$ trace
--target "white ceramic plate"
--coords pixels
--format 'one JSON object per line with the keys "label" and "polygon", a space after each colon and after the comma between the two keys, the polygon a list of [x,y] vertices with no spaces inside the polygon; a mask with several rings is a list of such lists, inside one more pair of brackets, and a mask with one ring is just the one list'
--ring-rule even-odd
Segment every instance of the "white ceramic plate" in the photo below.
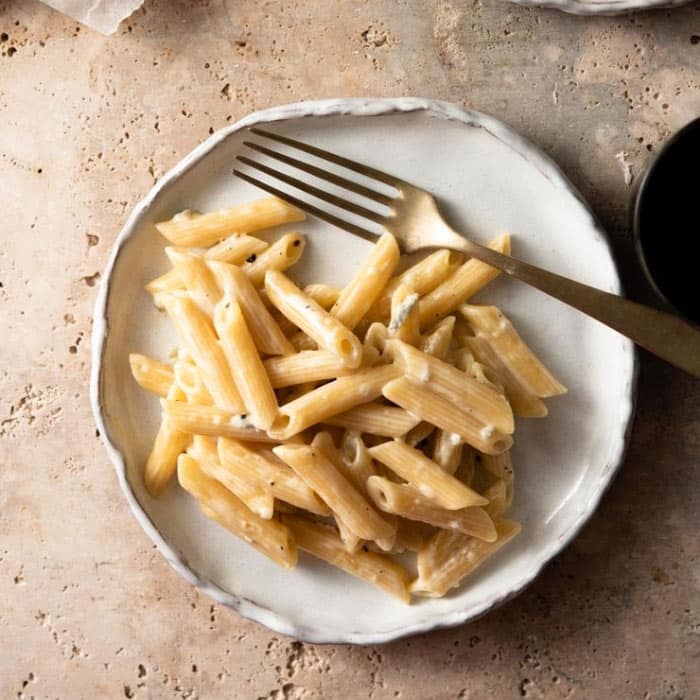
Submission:
{"label": "white ceramic plate", "polygon": [[[449,597],[403,605],[372,586],[302,555],[296,571],[284,571],[207,519],[173,480],[162,499],[154,500],[143,489],[141,471],[159,420],[158,401],[139,389],[129,375],[127,352],[138,351],[164,358],[176,341],[168,321],[152,307],[142,285],[167,268],[162,239],[153,224],[186,207],[205,211],[262,195],[232,175],[233,156],[243,151],[247,126],[272,121],[275,129],[386,170],[430,190],[442,200],[451,223],[482,243],[505,229],[512,231],[514,252],[528,261],[615,293],[621,288],[605,237],[587,207],[553,163],[509,129],[492,118],[448,104],[415,99],[313,101],[257,113],[212,136],[169,172],[134,210],[115,244],[97,303],[93,339],[92,401],[96,420],[134,515],[176,571],[217,600],[277,631],[312,642],[375,643],[473,619],[522,590],[569,541],[594,510],[621,459],[633,406],[635,355],[630,342],[554,300],[513,280],[498,279],[482,297],[503,307],[532,346],[570,390],[567,396],[551,400],[548,419],[518,420],[514,456],[517,478],[512,516],[523,523],[523,533]],[[367,252],[369,244],[313,219],[300,226],[310,237],[304,261],[294,274],[303,281],[318,280],[337,285],[345,282]]]}
{"label": "white ceramic plate", "polygon": [[509,0],[514,3],[530,7],[540,7],[557,9],[567,13],[582,15],[604,15],[608,16],[622,14],[634,11],[641,11],[674,7],[686,4],[691,0]]}

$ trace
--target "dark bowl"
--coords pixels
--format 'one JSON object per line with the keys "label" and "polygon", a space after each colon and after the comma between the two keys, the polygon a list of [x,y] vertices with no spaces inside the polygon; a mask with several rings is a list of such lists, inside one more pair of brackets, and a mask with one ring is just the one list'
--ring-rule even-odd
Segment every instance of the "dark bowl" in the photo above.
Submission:
{"label": "dark bowl", "polygon": [[700,117],[686,125],[666,143],[640,179],[634,204],[632,225],[635,245],[642,267],[652,287],[664,303],[692,322],[700,325],[700,262],[695,254],[700,236]]}

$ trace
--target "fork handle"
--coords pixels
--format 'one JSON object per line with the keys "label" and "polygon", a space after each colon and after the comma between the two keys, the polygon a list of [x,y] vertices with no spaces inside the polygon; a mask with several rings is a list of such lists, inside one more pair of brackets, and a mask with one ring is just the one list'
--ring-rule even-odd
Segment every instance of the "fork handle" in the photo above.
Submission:
{"label": "fork handle", "polygon": [[497,252],[463,238],[459,247],[466,253],[520,280],[577,309],[629,338],[648,351],[696,377],[700,377],[700,329],[670,314],[572,280]]}

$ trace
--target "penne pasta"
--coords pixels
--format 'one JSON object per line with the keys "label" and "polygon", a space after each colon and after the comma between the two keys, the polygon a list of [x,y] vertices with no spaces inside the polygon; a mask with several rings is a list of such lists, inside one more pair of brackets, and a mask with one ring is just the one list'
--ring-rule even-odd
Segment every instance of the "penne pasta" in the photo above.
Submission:
{"label": "penne pasta", "polygon": [[[327,380],[349,375],[353,373],[334,352],[326,350],[308,350],[282,357],[267,358],[263,363],[273,388],[279,388],[312,382]],[[379,359],[379,353],[373,348],[365,346],[363,350],[363,357],[362,366],[373,367]]]}
{"label": "penne pasta", "polygon": [[486,425],[454,403],[426,387],[425,383],[417,383],[403,377],[386,384],[381,392],[386,398],[427,422],[448,432],[457,434],[465,442],[488,454],[497,454],[510,448],[513,441],[511,436],[498,430],[493,425]]}
{"label": "penne pasta", "polygon": [[374,540],[393,536],[393,529],[374,509],[361,493],[353,486],[321,449],[306,445],[279,445],[273,449],[274,454],[291,467],[323,500],[354,534],[363,539]]}
{"label": "penne pasta", "polygon": [[404,441],[410,446],[415,447],[427,439],[433,434],[435,427],[431,424],[422,420],[412,430],[408,432],[404,438]]}
{"label": "penne pasta", "polygon": [[243,472],[220,459],[217,449],[217,441],[213,438],[207,438],[195,435],[192,446],[188,450],[188,454],[195,458],[204,473],[224,486],[237,497],[255,514],[264,519],[272,519],[274,508],[274,499],[271,490],[262,480],[251,474]]}
{"label": "penne pasta", "polygon": [[208,265],[225,294],[232,298],[240,305],[247,326],[260,353],[272,355],[286,355],[294,352],[294,350],[248,277],[236,266],[216,261],[209,261]]}
{"label": "penne pasta", "polygon": [[448,510],[424,495],[411,485],[395,483],[381,476],[373,476],[368,479],[367,489],[375,505],[382,511],[411,520],[423,522],[442,529],[455,530],[489,542],[496,540],[496,532],[493,522],[485,510],[479,507],[469,507],[456,510]]}
{"label": "penne pasta", "polygon": [[388,322],[391,311],[391,299],[393,294],[400,285],[404,285],[410,288],[420,296],[427,294],[453,273],[462,262],[462,255],[456,251],[443,249],[434,252],[413,265],[400,274],[390,279],[380,296],[367,313],[367,318],[372,321]]}
{"label": "penne pasta", "polygon": [[441,360],[445,360],[448,355],[453,338],[453,332],[455,324],[455,316],[448,316],[438,323],[423,336],[418,344],[420,350]]}
{"label": "penne pasta", "polygon": [[515,429],[512,410],[505,397],[490,387],[477,381],[451,365],[398,340],[392,340],[387,343],[386,351],[405,372],[407,377],[417,383],[425,385],[432,391],[457,404],[462,411],[468,413],[485,426],[492,426],[499,431],[510,434]]}
{"label": "penne pasta", "polygon": [[401,374],[401,370],[392,364],[359,371],[352,376],[342,377],[311,391],[279,408],[279,414],[269,431],[270,436],[283,440],[291,437],[317,423],[325,422],[331,417],[349,410],[359,405],[370,402],[378,398],[386,384]]}
{"label": "penne pasta", "polygon": [[286,234],[259,255],[253,255],[241,266],[241,270],[247,275],[255,287],[262,286],[267,272],[271,270],[283,272],[296,263],[300,259],[305,247],[306,239],[304,235],[297,232]]}
{"label": "penne pasta", "polygon": [[[187,446],[191,439],[190,435],[178,429],[167,417],[163,416],[152,448],[146,463],[144,471],[144,485],[152,497],[158,497],[163,491],[176,469],[178,457]],[[185,398],[178,386],[173,384],[167,394],[170,400]]]}
{"label": "penne pasta", "polygon": [[214,437],[225,437],[250,442],[258,442],[271,443],[277,441],[270,437],[264,432],[256,429],[245,416],[230,413],[215,406],[206,406],[171,400],[161,399],[161,403],[165,416],[172,427],[184,433],[196,434]]}
{"label": "penne pasta", "polygon": [[546,398],[566,393],[566,387],[556,380],[525,343],[510,322],[500,310],[493,306],[475,306],[466,304],[460,307],[460,311],[478,337],[487,340],[507,371],[523,388],[526,392],[539,398]]}
{"label": "penne pasta", "polygon": [[[301,232],[285,233],[271,244],[252,234],[257,230],[303,219],[305,215],[280,199],[270,197],[208,214],[185,211],[155,226],[173,244],[165,249],[173,269],[145,285],[156,306],[167,311],[181,340],[168,365],[138,353],[128,356],[132,375],[141,387],[161,397],[161,423],[144,470],[144,484],[153,497],[161,493],[176,469],[182,487],[196,497],[203,513],[287,568],[296,565],[298,547],[409,602],[411,595],[439,597],[447,592],[521,530],[519,524],[503,518],[513,501],[512,436],[515,416],[543,416],[548,412],[542,399],[566,392],[496,307],[469,304],[469,299],[500,273],[488,265],[452,250],[438,250],[402,268],[396,237],[385,232],[342,290],[319,282],[300,287],[284,272],[301,258],[307,240]],[[417,578],[413,581],[392,554],[417,553]],[[491,249],[510,254],[510,237],[506,233],[489,243]]]}
{"label": "penne pasta", "polygon": [[204,313],[209,317],[213,316],[214,308],[221,296],[221,291],[205,260],[200,256],[191,253],[186,250],[173,247],[166,247],[165,251],[184,286],[190,296]]}
{"label": "penne pasta", "polygon": [[304,293],[311,297],[315,301],[323,308],[326,310],[330,310],[337,301],[341,291],[340,289],[323,284],[315,283],[304,286]]}
{"label": "penne pasta", "polygon": [[410,602],[410,596],[408,592],[408,573],[398,564],[385,555],[361,550],[355,553],[348,552],[343,543],[330,526],[320,523],[313,523],[297,516],[284,514],[282,518],[283,523],[289,527],[293,534],[299,548],[318,558],[339,568],[354,576],[367,581],[381,588],[406,603]]}
{"label": "penne pasta", "polygon": [[453,530],[439,530],[418,554],[417,560],[419,576],[411,585],[410,591],[420,596],[440,597],[459,584],[463,578],[472,572],[521,531],[521,525],[511,520],[499,520],[495,522],[497,538],[494,542],[486,542]]}
{"label": "penne pasta", "polygon": [[230,208],[204,214],[186,210],[177,214],[170,220],[157,223],[156,228],[161,234],[175,245],[188,247],[197,246],[209,246],[216,243],[233,232],[247,233],[288,223],[302,221],[305,217],[304,213],[277,197],[266,197],[254,201],[236,205]]}
{"label": "penne pasta", "polygon": [[265,288],[271,302],[292,322],[317,343],[319,347],[332,351],[340,357],[348,368],[353,369],[359,367],[362,361],[362,347],[356,336],[345,326],[304,293],[281,272],[269,271],[265,278]]}
{"label": "penne pasta", "polygon": [[400,253],[396,240],[390,233],[385,233],[380,238],[372,250],[368,258],[350,282],[341,292],[330,313],[351,331],[364,316],[372,305],[379,297],[394,270],[398,264]]}
{"label": "penne pasta", "polygon": [[173,321],[184,346],[192,357],[200,372],[205,385],[217,406],[233,413],[242,413],[244,406],[219,343],[208,319],[192,300],[186,297],[170,295],[165,299],[165,306],[168,314]]}
{"label": "penne pasta", "polygon": [[419,450],[411,447],[401,440],[396,439],[370,448],[369,452],[372,457],[388,467],[396,474],[405,480],[424,496],[432,499],[443,508],[454,510],[487,504],[487,500],[443,470]]}
{"label": "penne pasta", "polygon": [[[498,270],[476,259],[470,259],[458,268],[452,274],[433,290],[421,298],[419,305],[420,321],[423,328],[432,325],[454,310],[479,291],[500,274]],[[487,245],[493,250],[510,255],[510,238],[509,234],[504,234]]]}
{"label": "penne pasta", "polygon": [[277,400],[262,362],[259,356],[252,337],[245,322],[240,306],[231,297],[225,296],[217,306],[214,316],[214,324],[233,377],[244,404],[251,423],[261,430],[267,430],[273,423],[278,413]]}
{"label": "penne pasta", "polygon": [[198,500],[206,514],[234,534],[243,539],[269,558],[285,568],[291,569],[297,564],[297,553],[296,544],[287,527],[274,519],[267,520],[259,517],[248,509],[244,503],[217,481],[207,476],[202,470],[195,459],[183,453],[178,460],[178,478],[182,487]]}
{"label": "penne pasta", "polygon": [[177,269],[171,268],[169,271],[149,282],[145,287],[146,291],[153,295],[159,294],[170,293],[174,291],[184,289],[184,284]]}
{"label": "penne pasta", "polygon": [[234,233],[210,248],[205,252],[204,257],[209,260],[215,260],[235,265],[241,264],[252,256],[257,256],[269,248],[269,244],[261,239],[244,234]]}
{"label": "penne pasta", "polygon": [[439,429],[434,433],[432,449],[432,459],[444,470],[450,474],[455,474],[462,460],[463,448],[463,442],[459,435]]}
{"label": "penne pasta", "polygon": [[483,508],[493,518],[498,518],[506,512],[512,503],[513,492],[512,481],[507,482],[502,479],[497,479],[489,488],[484,491],[484,496],[489,499],[489,504]]}
{"label": "penne pasta", "polygon": [[494,476],[507,482],[512,482],[514,474],[510,449],[498,455],[480,455],[480,461],[485,470]]}
{"label": "penne pasta", "polygon": [[403,409],[376,403],[366,403],[325,420],[328,424],[359,433],[369,433],[386,437],[402,437],[419,423],[420,419],[413,416]]}
{"label": "penne pasta", "polygon": [[213,400],[206,387],[196,366],[190,361],[179,359],[174,363],[174,370],[175,380],[178,386],[185,394],[188,402],[195,404],[205,405],[209,405],[213,404]]}
{"label": "penne pasta", "polygon": [[248,480],[258,480],[264,484],[275,498],[320,516],[330,515],[330,510],[294,471],[276,457],[272,452],[268,454],[251,448],[238,441],[219,437],[218,444],[218,456],[222,464]]}
{"label": "penne pasta", "polygon": [[139,385],[146,390],[159,396],[166,397],[175,379],[173,368],[165,364],[144,355],[135,353],[129,354],[129,360],[132,376]]}
{"label": "penne pasta", "polygon": [[548,413],[548,409],[542,400],[527,390],[513,374],[498,355],[491,344],[484,338],[476,336],[468,339],[468,346],[470,351],[489,372],[490,376],[497,377],[512,408],[514,415],[521,417],[545,417]]}

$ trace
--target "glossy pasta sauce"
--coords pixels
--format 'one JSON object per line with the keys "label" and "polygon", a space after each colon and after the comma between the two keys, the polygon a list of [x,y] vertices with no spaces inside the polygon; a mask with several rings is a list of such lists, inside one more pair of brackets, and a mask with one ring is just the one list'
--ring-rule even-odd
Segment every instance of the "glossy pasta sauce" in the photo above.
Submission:
{"label": "glossy pasta sauce", "polygon": [[695,322],[700,324],[700,298],[699,265],[694,249],[700,233],[700,119],[686,126],[664,150],[650,171],[643,186],[637,212],[637,222],[639,243],[649,274],[664,297],[684,315]]}

